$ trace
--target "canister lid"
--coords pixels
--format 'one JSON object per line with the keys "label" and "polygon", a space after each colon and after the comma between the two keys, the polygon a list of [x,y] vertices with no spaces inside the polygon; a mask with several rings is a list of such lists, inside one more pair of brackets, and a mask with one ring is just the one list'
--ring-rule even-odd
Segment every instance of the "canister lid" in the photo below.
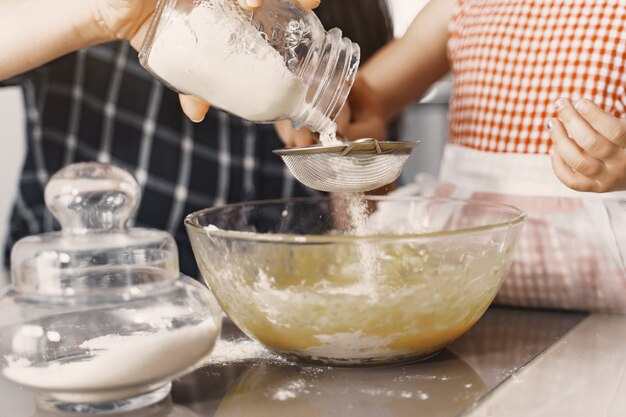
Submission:
{"label": "canister lid", "polygon": [[132,281],[141,277],[141,282],[146,282],[146,275],[152,274],[156,280],[174,280],[179,276],[177,247],[172,236],[165,232],[151,229],[129,228],[128,224],[139,204],[141,189],[136,180],[126,170],[107,164],[90,162],[70,165],[55,174],[49,181],[45,190],[45,200],[48,208],[61,224],[62,231],[33,236],[22,239],[16,243],[11,253],[11,271],[13,286],[18,291],[57,295],[72,295],[103,287],[112,288],[132,285]]}

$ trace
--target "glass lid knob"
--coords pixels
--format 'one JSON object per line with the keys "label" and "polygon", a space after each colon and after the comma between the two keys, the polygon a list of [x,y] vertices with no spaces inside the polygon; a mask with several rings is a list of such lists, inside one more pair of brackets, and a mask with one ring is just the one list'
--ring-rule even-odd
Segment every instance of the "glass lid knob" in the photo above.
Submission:
{"label": "glass lid knob", "polygon": [[107,164],[91,162],[70,165],[55,174],[48,183],[45,190],[45,197],[46,205],[60,223],[64,234],[84,234],[89,232],[125,230],[128,221],[138,206],[141,190],[139,185],[130,173],[120,168]]}

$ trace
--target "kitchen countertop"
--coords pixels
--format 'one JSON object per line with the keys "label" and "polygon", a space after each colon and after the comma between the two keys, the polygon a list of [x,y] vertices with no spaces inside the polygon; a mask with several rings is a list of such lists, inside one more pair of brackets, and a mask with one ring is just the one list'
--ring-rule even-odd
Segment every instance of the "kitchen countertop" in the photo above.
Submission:
{"label": "kitchen countertop", "polygon": [[[410,365],[369,368],[332,368],[298,365],[279,358],[245,337],[226,318],[222,337],[210,362],[192,374],[175,381],[170,398],[150,408],[122,415],[126,417],[342,416],[373,416],[482,417],[486,416],[625,417],[626,411],[626,317],[500,308],[492,307],[474,328],[447,349],[428,361]],[[37,410],[33,394],[0,378],[0,417],[46,417],[69,416]]]}
{"label": "kitchen countertop", "polygon": [[597,417],[626,417],[626,316],[591,315],[574,328],[563,338],[523,369],[516,373],[499,388],[486,397],[474,412],[468,413],[466,417],[506,416],[511,417],[576,417],[580,416]]}

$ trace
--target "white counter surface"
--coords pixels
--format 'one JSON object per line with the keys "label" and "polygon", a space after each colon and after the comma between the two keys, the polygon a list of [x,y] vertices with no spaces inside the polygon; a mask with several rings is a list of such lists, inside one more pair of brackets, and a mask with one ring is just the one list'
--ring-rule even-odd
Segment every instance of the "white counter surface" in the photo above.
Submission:
{"label": "white counter surface", "polygon": [[509,379],[500,387],[487,396],[475,410],[467,414],[468,417],[504,416],[515,417],[626,417],[626,316],[591,315],[545,352]]}

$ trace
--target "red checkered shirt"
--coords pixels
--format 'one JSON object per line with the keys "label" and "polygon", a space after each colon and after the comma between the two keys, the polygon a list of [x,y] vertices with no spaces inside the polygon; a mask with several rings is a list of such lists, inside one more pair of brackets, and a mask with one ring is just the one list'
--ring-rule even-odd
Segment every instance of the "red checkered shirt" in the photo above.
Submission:
{"label": "red checkered shirt", "polygon": [[558,97],[569,97],[575,101],[583,97],[589,98],[605,110],[619,117],[626,115],[626,91],[624,87],[626,76],[626,0],[593,1],[575,0],[549,0],[531,1],[509,0],[460,0],[450,26],[449,54],[454,76],[453,96],[450,111],[450,142],[483,151],[514,153],[547,154],[551,144],[544,127],[546,119],[555,113],[552,104]]}
{"label": "red checkered shirt", "polygon": [[575,101],[584,96],[618,118],[626,116],[626,0],[589,1],[575,0],[458,0],[450,23],[449,56],[453,73],[453,92],[450,110],[450,138],[444,154],[439,195],[492,200],[516,205],[527,212],[528,218],[511,270],[497,299],[501,303],[525,306],[619,312],[626,313],[626,192],[597,196],[568,189],[553,175],[548,155],[551,143],[545,128],[546,119],[554,115],[553,102],[560,97],[568,97]]}

